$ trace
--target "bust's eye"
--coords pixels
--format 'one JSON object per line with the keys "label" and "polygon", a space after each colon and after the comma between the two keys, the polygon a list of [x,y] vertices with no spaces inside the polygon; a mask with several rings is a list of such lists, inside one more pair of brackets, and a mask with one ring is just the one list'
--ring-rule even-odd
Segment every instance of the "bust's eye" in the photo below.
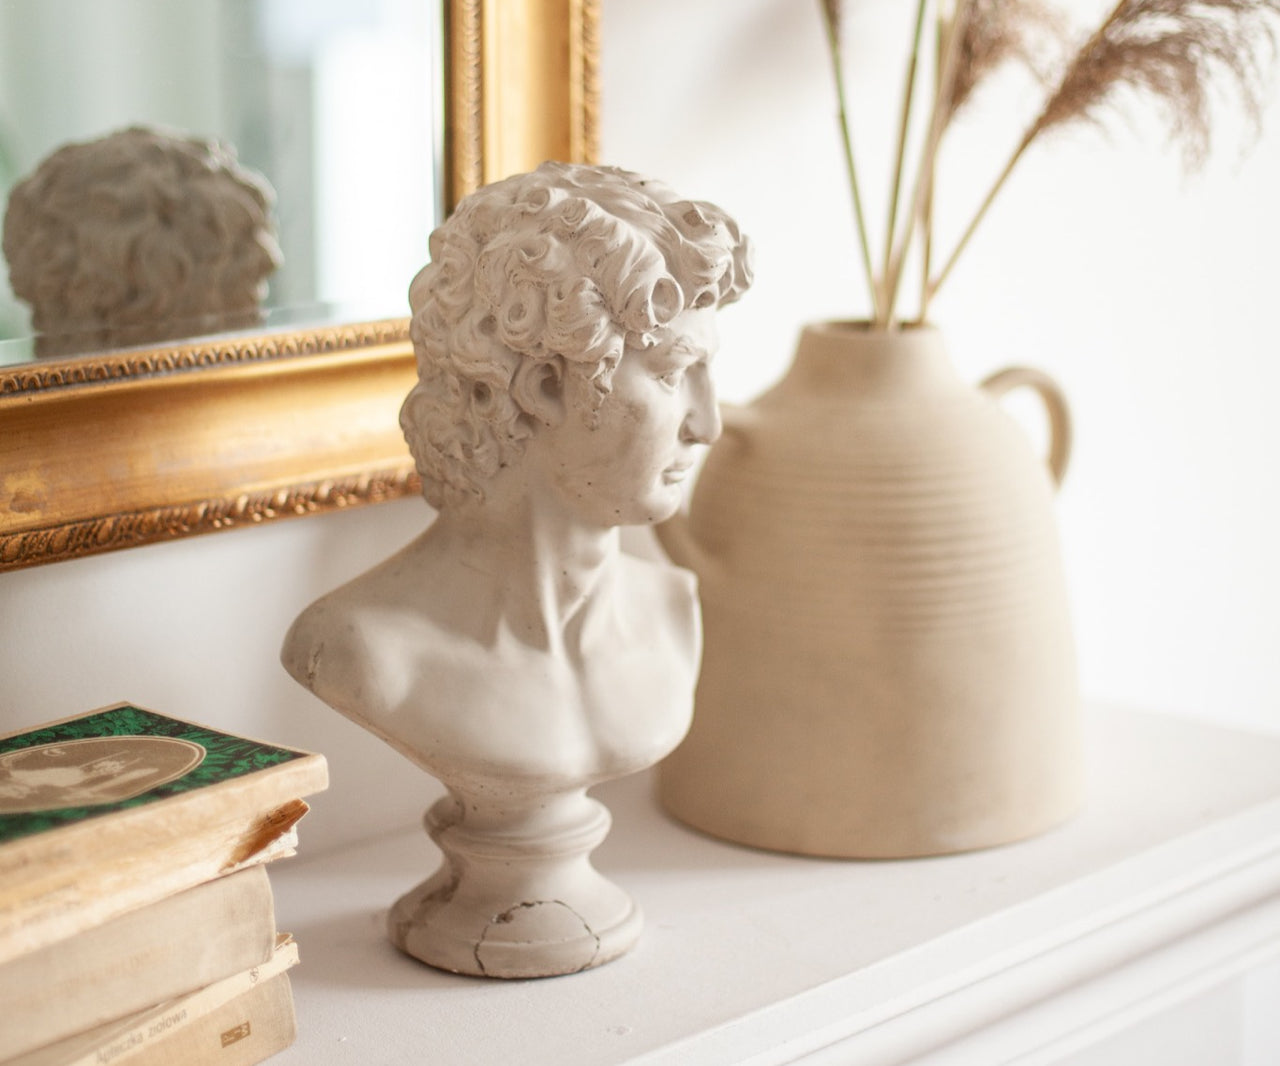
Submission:
{"label": "bust's eye", "polygon": [[682,367],[677,367],[659,376],[658,380],[664,387],[675,390],[681,384],[685,376],[686,368]]}

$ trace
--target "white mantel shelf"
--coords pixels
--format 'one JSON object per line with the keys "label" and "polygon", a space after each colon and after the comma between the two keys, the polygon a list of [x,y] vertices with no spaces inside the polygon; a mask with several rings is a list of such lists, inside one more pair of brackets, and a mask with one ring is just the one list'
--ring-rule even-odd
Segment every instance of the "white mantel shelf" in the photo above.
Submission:
{"label": "white mantel shelf", "polygon": [[700,836],[664,816],[645,775],[597,790],[614,814],[614,829],[596,855],[598,867],[630,890],[646,912],[645,934],[634,953],[594,971],[543,981],[492,982],[438,973],[394,951],[382,934],[385,909],[433,868],[439,855],[421,830],[388,836],[346,851],[289,861],[273,868],[279,926],[296,934],[303,962],[292,974],[300,1026],[298,1042],[272,1062],[301,1064],[542,1066],[833,1064],[1054,1062],[1280,957],[1280,741],[1159,716],[1100,710],[1091,719],[1092,782],[1088,809],[1063,828],[1023,844],[955,857],[898,862],[833,862],[762,853]]}

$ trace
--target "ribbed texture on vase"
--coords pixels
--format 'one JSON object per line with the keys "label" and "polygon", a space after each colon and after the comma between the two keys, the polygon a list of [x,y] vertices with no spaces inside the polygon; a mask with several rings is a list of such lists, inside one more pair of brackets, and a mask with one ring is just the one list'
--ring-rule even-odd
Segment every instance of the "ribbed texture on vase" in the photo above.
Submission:
{"label": "ribbed texture on vase", "polygon": [[[851,415],[841,447],[816,464],[813,456],[788,456],[786,446],[762,443],[735,462],[708,465],[694,505],[694,532],[702,543],[725,546],[724,566],[736,575],[732,594],[739,607],[786,619],[800,629],[825,628],[838,618],[846,627],[969,625],[981,617],[1023,614],[1042,594],[1044,582],[1056,578],[1059,563],[1048,476],[1031,460],[1010,464],[999,444],[986,439],[947,448],[887,444],[895,429],[892,419],[863,417],[854,426]],[[750,539],[735,535],[750,527]]]}

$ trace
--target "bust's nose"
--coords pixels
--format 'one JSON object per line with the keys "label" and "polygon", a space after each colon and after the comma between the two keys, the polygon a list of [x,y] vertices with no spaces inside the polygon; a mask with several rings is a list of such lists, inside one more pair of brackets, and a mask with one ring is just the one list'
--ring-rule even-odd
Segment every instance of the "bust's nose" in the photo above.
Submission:
{"label": "bust's nose", "polygon": [[699,363],[689,369],[685,378],[689,406],[681,430],[681,439],[688,443],[711,444],[721,435],[722,425],[714,386],[706,363]]}

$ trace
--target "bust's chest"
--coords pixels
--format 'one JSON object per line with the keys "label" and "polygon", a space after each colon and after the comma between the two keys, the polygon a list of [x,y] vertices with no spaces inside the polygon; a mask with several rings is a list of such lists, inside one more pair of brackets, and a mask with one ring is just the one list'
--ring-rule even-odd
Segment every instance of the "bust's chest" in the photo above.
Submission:
{"label": "bust's chest", "polygon": [[588,784],[648,767],[671,751],[689,729],[697,674],[697,649],[675,640],[674,635],[657,631],[646,639],[614,644],[573,661],[522,647],[428,646],[414,652],[413,683],[378,725],[422,766],[443,780],[476,777],[561,777]]}

